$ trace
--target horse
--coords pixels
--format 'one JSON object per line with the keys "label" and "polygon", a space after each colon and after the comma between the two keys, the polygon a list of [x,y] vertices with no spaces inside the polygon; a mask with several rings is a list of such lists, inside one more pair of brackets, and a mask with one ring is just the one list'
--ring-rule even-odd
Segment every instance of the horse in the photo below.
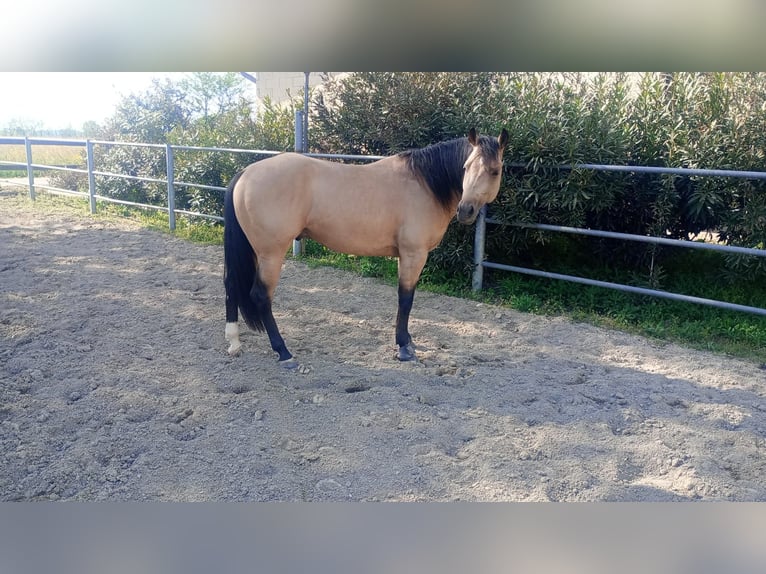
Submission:
{"label": "horse", "polygon": [[398,309],[395,328],[396,358],[401,361],[417,360],[408,327],[415,289],[429,253],[440,243],[453,216],[462,224],[472,224],[485,204],[492,202],[499,192],[508,133],[504,128],[498,137],[479,135],[473,127],[467,136],[400,153],[366,165],[341,164],[288,152],[251,164],[235,175],[228,185],[224,199],[224,275],[226,316],[225,337],[229,344],[228,353],[233,356],[241,351],[238,321],[238,309],[251,330],[266,332],[280,364],[290,368],[298,365],[286,346],[273,316],[272,301],[286,253],[294,239],[310,238],[335,251],[353,255],[398,257]]}

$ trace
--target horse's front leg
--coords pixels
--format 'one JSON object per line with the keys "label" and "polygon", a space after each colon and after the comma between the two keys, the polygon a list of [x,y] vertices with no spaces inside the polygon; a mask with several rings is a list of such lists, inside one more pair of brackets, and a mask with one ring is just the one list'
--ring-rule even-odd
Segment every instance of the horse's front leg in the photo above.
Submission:
{"label": "horse's front leg", "polygon": [[408,329],[409,318],[414,299],[415,289],[429,252],[400,253],[399,264],[398,309],[395,333],[395,338],[398,349],[396,358],[401,361],[410,361],[416,359],[414,347]]}
{"label": "horse's front leg", "polygon": [[416,358],[411,336],[408,331],[408,323],[410,313],[414,299],[414,288],[410,289],[403,288],[400,282],[398,293],[398,309],[395,333],[395,339],[398,346],[397,359],[401,361],[410,361]]}

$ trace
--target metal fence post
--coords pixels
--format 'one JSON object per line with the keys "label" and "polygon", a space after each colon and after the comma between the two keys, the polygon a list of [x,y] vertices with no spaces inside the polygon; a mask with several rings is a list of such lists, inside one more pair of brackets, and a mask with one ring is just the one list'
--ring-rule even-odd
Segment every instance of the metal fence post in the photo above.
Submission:
{"label": "metal fence post", "polygon": [[[296,110],[295,115],[295,151],[298,153],[302,153],[307,151],[304,146],[304,112],[301,110]],[[303,241],[298,239],[293,240],[292,253],[294,257],[301,256],[303,253]]]}
{"label": "metal fence post", "polygon": [[480,291],[483,286],[483,263],[485,256],[486,220],[487,205],[480,209],[476,222],[474,244],[474,253],[473,258],[474,268],[472,282],[472,287],[473,291]]}
{"label": "metal fence post", "polygon": [[31,143],[28,137],[25,136],[25,141],[26,159],[30,199],[35,200],[34,176],[34,172],[32,166],[32,152]]}
{"label": "metal fence post", "polygon": [[89,138],[86,142],[86,155],[88,178],[88,185],[90,209],[91,215],[96,213],[95,182],[94,167],[94,159],[93,144]]}
{"label": "metal fence post", "polygon": [[174,158],[173,149],[170,144],[166,144],[167,183],[168,209],[170,231],[175,230],[176,226],[175,201],[174,182]]}

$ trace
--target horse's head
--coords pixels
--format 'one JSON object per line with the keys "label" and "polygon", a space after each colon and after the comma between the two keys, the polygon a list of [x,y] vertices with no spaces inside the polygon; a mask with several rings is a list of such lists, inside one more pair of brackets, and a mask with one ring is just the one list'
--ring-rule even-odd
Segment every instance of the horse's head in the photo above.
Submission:
{"label": "horse's head", "polygon": [[508,140],[508,134],[505,128],[497,139],[485,136],[479,137],[476,130],[472,128],[468,136],[468,141],[472,147],[471,151],[464,165],[463,186],[462,196],[457,208],[457,218],[460,223],[467,224],[473,223],[484,205],[493,201],[499,192],[503,168],[503,152]]}

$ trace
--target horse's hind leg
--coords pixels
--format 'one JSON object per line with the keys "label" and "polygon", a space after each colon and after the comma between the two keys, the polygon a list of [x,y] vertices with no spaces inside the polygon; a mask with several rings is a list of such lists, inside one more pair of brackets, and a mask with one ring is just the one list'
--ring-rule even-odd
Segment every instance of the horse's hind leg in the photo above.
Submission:
{"label": "horse's hind leg", "polygon": [[[226,307],[226,315],[225,338],[229,343],[229,347],[227,351],[229,355],[234,356],[238,355],[241,350],[241,344],[239,336],[238,315],[238,304],[229,295],[229,287],[227,284]],[[233,290],[235,287],[231,287]]]}
{"label": "horse's hind leg", "polygon": [[250,295],[257,308],[270,341],[272,349],[278,354],[280,363],[288,367],[297,366],[296,362],[290,360],[294,357],[288,350],[278,328],[272,312],[272,301],[274,292],[279,279],[282,263],[282,257],[274,257],[270,258],[259,258],[258,263],[257,278],[254,282]]}

